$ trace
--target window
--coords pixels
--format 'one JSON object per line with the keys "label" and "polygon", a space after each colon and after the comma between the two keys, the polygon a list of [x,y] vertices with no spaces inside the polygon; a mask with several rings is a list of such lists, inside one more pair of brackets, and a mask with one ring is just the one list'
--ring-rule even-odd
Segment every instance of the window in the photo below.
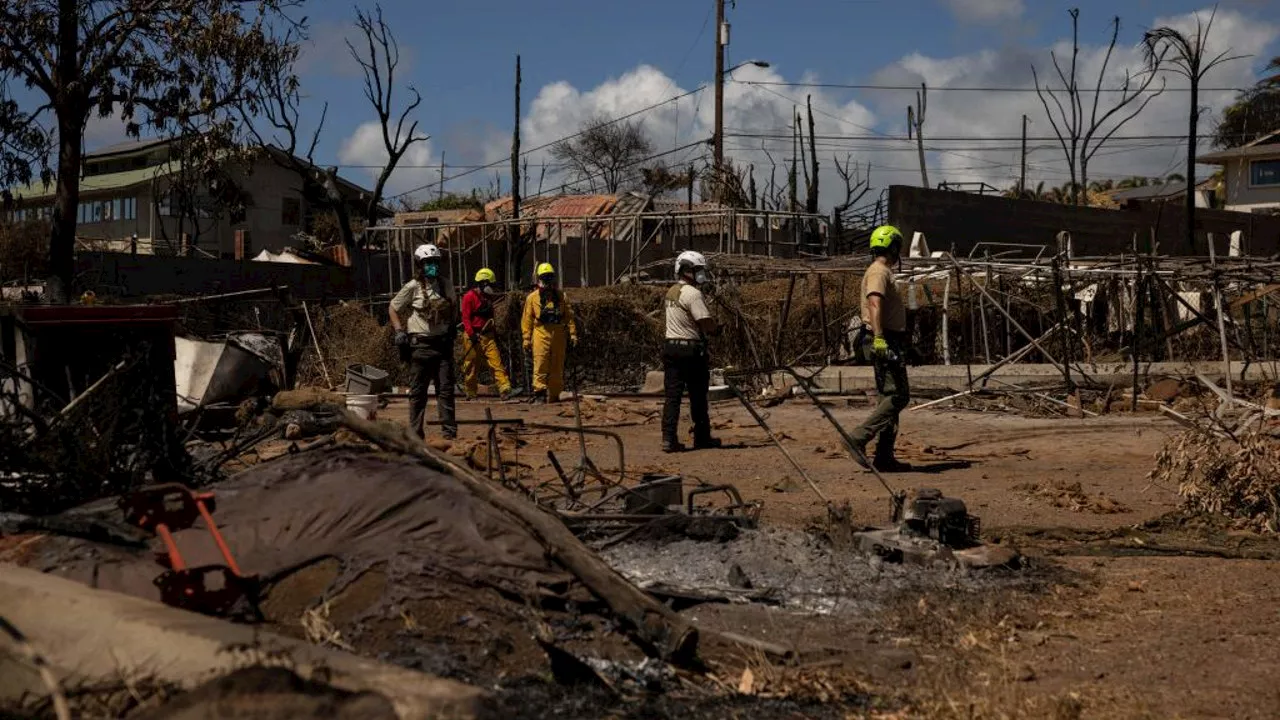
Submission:
{"label": "window", "polygon": [[300,201],[296,198],[282,198],[282,205],[281,224],[287,226],[295,226],[299,225],[301,217]]}
{"label": "window", "polygon": [[1280,159],[1274,160],[1264,160],[1254,161],[1250,163],[1250,186],[1280,186]]}
{"label": "window", "polygon": [[136,198],[132,197],[123,198],[123,205],[121,219],[130,220],[136,219]]}

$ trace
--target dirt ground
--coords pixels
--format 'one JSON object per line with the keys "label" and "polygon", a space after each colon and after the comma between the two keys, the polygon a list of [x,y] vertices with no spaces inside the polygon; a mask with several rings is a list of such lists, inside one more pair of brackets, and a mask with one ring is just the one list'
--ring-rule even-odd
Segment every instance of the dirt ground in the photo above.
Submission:
{"label": "dirt ground", "polygon": [[[963,499],[982,522],[984,539],[1015,545],[1029,557],[1029,570],[1010,572],[986,587],[944,582],[910,584],[855,612],[817,615],[761,605],[701,605],[688,611],[704,626],[790,643],[799,650],[798,668],[731,646],[708,651],[725,683],[738,687],[743,670],[752,668],[756,688],[843,687],[817,696],[844,707],[845,716],[1253,718],[1280,717],[1274,646],[1280,631],[1280,543],[1211,522],[1178,519],[1176,490],[1147,483],[1153,455],[1176,426],[1151,413],[1080,419],[1030,419],[1007,413],[925,409],[904,414],[900,455],[919,471],[886,476],[895,488],[935,487]],[[735,484],[746,499],[763,501],[761,525],[771,530],[800,532],[822,522],[824,507],[735,401],[713,403],[712,418],[728,448],[664,456],[660,451],[656,398],[584,402],[584,423],[618,432],[625,441],[627,472],[668,471],[705,482]],[[840,452],[840,439],[813,407],[800,399],[767,409],[767,421],[814,480],[836,503],[850,502],[858,523],[884,524],[890,507],[885,490]],[[572,403],[548,407],[481,401],[458,403],[461,419],[479,419],[488,407],[495,417],[572,425]],[[544,451],[551,446],[566,467],[577,465],[576,439],[570,435],[532,435],[520,458],[544,481],[554,477]],[[828,407],[850,429],[869,411],[865,402],[834,398]],[[588,454],[602,470],[618,467],[613,444],[590,437]],[[395,401],[379,418],[405,420],[405,406]],[[462,426],[462,441],[481,439],[482,427]],[[817,705],[782,717],[822,717]]]}

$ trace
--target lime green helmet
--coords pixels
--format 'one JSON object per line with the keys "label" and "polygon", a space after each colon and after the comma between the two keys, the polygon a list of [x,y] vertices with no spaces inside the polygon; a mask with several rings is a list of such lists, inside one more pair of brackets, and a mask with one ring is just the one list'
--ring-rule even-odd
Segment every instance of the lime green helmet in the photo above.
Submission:
{"label": "lime green helmet", "polygon": [[901,244],[903,241],[903,236],[899,229],[891,225],[883,225],[876,228],[870,235],[869,245],[872,250],[890,248],[895,242]]}

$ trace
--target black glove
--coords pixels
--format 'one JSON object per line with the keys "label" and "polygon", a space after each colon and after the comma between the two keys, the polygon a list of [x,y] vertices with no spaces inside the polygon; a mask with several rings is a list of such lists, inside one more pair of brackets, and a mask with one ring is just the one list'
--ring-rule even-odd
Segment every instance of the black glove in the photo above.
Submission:
{"label": "black glove", "polygon": [[406,347],[409,343],[409,334],[403,330],[397,330],[394,335],[393,340],[393,344],[398,347]]}

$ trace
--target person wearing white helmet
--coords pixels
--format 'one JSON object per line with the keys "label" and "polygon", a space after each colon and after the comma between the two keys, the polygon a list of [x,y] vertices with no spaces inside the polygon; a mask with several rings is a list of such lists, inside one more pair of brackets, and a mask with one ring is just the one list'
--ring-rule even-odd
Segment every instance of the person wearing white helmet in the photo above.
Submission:
{"label": "person wearing white helmet", "polygon": [[424,244],[414,250],[415,277],[403,286],[390,303],[389,318],[395,332],[394,341],[401,351],[401,357],[411,364],[410,405],[411,430],[420,438],[426,437],[423,424],[430,385],[435,383],[439,418],[442,422],[442,434],[447,439],[456,439],[457,429],[454,404],[455,380],[453,349],[458,319],[458,311],[451,284],[440,275],[442,254],[434,244]]}
{"label": "person wearing white helmet", "polygon": [[693,426],[693,448],[698,449],[721,447],[721,442],[711,436],[708,403],[710,372],[707,336],[715,330],[716,324],[706,304],[701,288],[710,282],[705,257],[696,251],[684,251],[675,260],[675,275],[678,281],[665,296],[665,339],[663,351],[664,389],[665,398],[662,421],[662,448],[665,453],[679,452],[685,449],[677,436],[682,395],[688,393]]}

